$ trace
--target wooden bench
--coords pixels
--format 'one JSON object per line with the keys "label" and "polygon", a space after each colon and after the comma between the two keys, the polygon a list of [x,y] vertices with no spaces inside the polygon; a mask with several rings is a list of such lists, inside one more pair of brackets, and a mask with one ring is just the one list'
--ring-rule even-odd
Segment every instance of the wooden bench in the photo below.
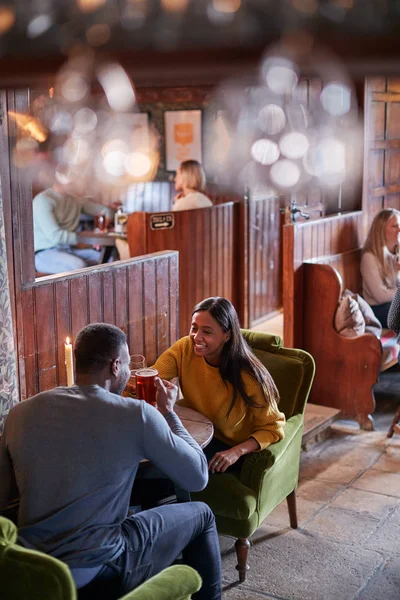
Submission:
{"label": "wooden bench", "polygon": [[[356,293],[361,293],[361,282],[360,265],[361,249],[304,262],[303,313],[303,322],[304,326],[303,343],[304,349],[311,353],[316,363],[316,374],[310,397],[310,402],[339,409],[345,414],[357,419],[362,429],[373,430],[373,421],[371,415],[375,408],[373,387],[377,380],[381,369],[382,354],[387,344],[394,343],[393,335],[385,342],[383,349],[381,342],[375,335],[368,333],[352,338],[343,337],[334,329],[334,316],[343,291],[347,288]],[[388,364],[386,368],[398,361],[396,357],[393,362]]]}

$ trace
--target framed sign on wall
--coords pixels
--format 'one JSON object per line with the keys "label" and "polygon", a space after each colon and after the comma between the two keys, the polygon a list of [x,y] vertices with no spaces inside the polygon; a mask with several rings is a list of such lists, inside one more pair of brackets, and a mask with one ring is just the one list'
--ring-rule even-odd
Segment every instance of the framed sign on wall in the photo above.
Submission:
{"label": "framed sign on wall", "polygon": [[166,149],[166,171],[176,171],[182,161],[191,159],[202,162],[202,134],[201,130],[202,110],[186,110],[184,111],[165,111],[164,116],[165,139]]}

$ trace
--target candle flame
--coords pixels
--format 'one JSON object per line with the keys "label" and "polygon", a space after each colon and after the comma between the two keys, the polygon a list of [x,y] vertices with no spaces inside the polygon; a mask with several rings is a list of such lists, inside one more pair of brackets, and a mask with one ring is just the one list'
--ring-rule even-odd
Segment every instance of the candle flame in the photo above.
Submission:
{"label": "candle flame", "polygon": [[70,344],[70,339],[68,336],[66,339],[66,343],[67,345]]}

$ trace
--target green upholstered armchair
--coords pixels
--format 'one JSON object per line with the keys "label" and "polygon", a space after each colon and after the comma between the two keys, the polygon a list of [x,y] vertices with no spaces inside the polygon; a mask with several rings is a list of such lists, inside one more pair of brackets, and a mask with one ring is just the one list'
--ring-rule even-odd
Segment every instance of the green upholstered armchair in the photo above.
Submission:
{"label": "green upholstered armchair", "polygon": [[[4,517],[0,517],[0,597],[9,600],[76,600],[77,594],[72,576],[67,565],[59,560],[40,552],[27,549],[17,544],[17,529],[14,523]],[[201,588],[201,579],[198,573],[190,567],[185,565],[173,565],[147,581],[126,595],[120,600],[190,600],[191,596]]]}
{"label": "green upholstered armchair", "polygon": [[256,355],[270,372],[280,393],[280,410],[286,415],[285,438],[261,451],[247,456],[240,472],[211,474],[207,487],[201,492],[192,495],[193,500],[198,500],[207,503],[215,514],[218,531],[222,534],[237,537],[236,548],[238,563],[239,578],[242,583],[246,578],[249,538],[273,509],[286,498],[291,528],[297,528],[296,496],[295,491],[297,487],[305,405],[311,388],[315,370],[314,361],[310,354],[302,350],[284,348],[280,337],[267,334],[242,330],[242,334]]}

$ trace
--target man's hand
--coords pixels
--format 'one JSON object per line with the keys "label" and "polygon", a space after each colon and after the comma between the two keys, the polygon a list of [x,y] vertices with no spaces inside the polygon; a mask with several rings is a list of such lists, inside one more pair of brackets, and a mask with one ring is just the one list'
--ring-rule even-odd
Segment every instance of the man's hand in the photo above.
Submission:
{"label": "man's hand", "polygon": [[155,380],[155,384],[157,389],[156,394],[157,409],[164,415],[169,412],[173,412],[173,408],[178,396],[178,387],[172,383],[166,380],[161,380],[158,376]]}

